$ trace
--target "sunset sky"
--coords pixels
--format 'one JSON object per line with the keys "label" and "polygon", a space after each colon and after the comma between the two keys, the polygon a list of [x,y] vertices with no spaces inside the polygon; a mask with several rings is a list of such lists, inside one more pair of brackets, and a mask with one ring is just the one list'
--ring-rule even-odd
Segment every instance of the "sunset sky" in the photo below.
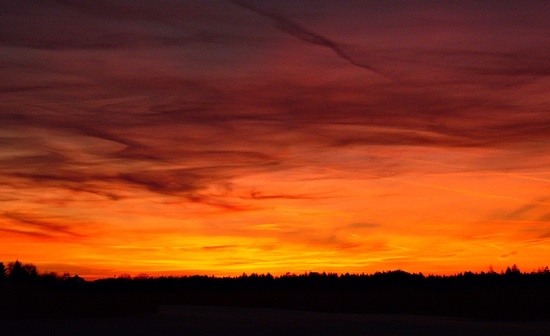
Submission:
{"label": "sunset sky", "polygon": [[123,274],[204,274],[222,276],[256,272],[278,274],[315,271],[362,273],[400,269],[427,274],[451,274],[466,271],[500,270],[514,263],[527,272],[550,263],[550,1],[421,1],[195,0],[0,0],[0,261],[33,262],[40,271],[70,272],[90,279]]}

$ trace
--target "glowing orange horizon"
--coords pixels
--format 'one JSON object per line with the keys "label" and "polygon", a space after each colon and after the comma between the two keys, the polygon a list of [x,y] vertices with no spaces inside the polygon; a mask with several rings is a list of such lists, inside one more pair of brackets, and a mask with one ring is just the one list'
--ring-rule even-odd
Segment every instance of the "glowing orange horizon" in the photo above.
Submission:
{"label": "glowing orange horizon", "polygon": [[[231,190],[223,190],[223,200],[235,206],[229,207],[185,201],[174,202],[171,196],[145,192],[139,197],[109,202],[96,195],[53,188],[47,193],[58,199],[73,198],[73,206],[67,210],[89,214],[92,219],[78,223],[68,223],[50,218],[46,220],[31,212],[5,212],[13,228],[19,222],[38,223],[27,227],[27,231],[7,232],[0,238],[4,248],[3,259],[29,261],[37,264],[41,270],[76,273],[87,278],[107,277],[124,273],[134,275],[141,273],[153,275],[199,274],[231,276],[247,273],[266,273],[279,274],[315,271],[362,273],[399,269],[430,274],[452,274],[464,271],[486,271],[491,266],[497,271],[515,263],[528,272],[546,264],[540,257],[548,254],[547,240],[539,237],[545,233],[544,217],[549,206],[542,194],[532,195],[533,185],[547,184],[542,173],[537,180],[530,175],[489,172],[454,171],[456,167],[450,164],[432,168],[433,172],[423,174],[407,173],[387,177],[362,175],[361,168],[337,171],[332,178],[319,178],[318,174],[296,171],[289,174],[263,173],[240,180],[235,178]],[[414,165],[431,165],[428,161],[410,162],[414,172],[420,169]],[[41,189],[33,197],[45,197],[46,193]],[[463,160],[468,156],[465,152],[456,153]],[[528,203],[523,200],[530,196],[534,201]],[[431,156],[434,150],[426,150],[426,155]]]}

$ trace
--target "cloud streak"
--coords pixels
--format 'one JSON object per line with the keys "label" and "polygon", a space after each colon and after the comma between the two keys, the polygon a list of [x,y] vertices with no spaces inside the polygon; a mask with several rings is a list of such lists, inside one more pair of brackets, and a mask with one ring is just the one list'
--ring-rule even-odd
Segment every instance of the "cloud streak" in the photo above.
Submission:
{"label": "cloud streak", "polygon": [[317,33],[309,30],[281,15],[263,10],[244,1],[236,0],[229,0],[233,3],[243,8],[251,11],[269,19],[275,22],[277,28],[304,42],[315,45],[321,46],[331,50],[340,58],[352,65],[379,75],[383,75],[380,72],[368,64],[356,61],[337,43],[328,38]]}
{"label": "cloud streak", "polygon": [[[6,219],[15,224],[15,227],[1,228],[7,232],[14,232],[39,237],[54,237],[59,234],[64,235],[71,236],[75,238],[82,238],[83,235],[71,229],[70,226],[58,223],[58,219],[53,218],[49,220],[26,214],[11,212],[4,212],[0,217]],[[25,230],[20,230],[19,227],[25,228]]]}

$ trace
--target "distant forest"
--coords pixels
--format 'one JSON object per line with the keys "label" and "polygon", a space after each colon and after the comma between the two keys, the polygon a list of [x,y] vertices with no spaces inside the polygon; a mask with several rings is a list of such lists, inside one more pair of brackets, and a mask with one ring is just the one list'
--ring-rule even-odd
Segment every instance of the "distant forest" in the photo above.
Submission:
{"label": "distant forest", "polygon": [[33,264],[16,261],[5,264],[0,261],[0,318],[43,317],[111,316],[141,313],[154,313],[161,305],[196,305],[274,308],[341,313],[407,314],[462,317],[483,319],[550,320],[550,271],[548,267],[527,273],[522,272],[514,265],[499,273],[493,271],[477,273],[467,272],[449,276],[416,274],[399,270],[369,274],[343,274],[314,272],[276,276],[269,274],[243,274],[237,277],[189,276],[171,276],[151,277],[144,274],[133,277],[127,275],[90,281],[85,280],[77,275],[49,273],[40,273]]}

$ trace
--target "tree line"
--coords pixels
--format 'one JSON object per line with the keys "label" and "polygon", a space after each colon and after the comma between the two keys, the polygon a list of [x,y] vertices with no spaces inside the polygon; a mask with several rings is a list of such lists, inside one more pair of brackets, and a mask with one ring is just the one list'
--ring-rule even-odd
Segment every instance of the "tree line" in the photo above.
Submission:
{"label": "tree line", "polygon": [[6,263],[0,262],[0,284],[34,284],[43,283],[76,282],[84,283],[86,281],[77,275],[71,276],[68,272],[60,275],[55,272],[49,272],[39,273],[36,266],[31,263],[24,263],[18,260]]}
{"label": "tree line", "polygon": [[36,266],[31,263],[23,263],[18,260],[5,264],[0,261],[0,283],[17,284],[33,284],[52,285],[67,284],[71,285],[78,284],[91,288],[124,290],[141,289],[177,289],[181,287],[223,289],[264,288],[297,289],[359,289],[363,287],[388,287],[450,289],[473,287],[516,286],[550,286],[550,270],[548,266],[529,272],[521,272],[517,265],[513,265],[498,273],[491,269],[487,272],[474,273],[469,271],[452,275],[430,275],[426,276],[421,273],[411,273],[401,270],[378,272],[372,274],[311,272],[300,274],[288,273],[278,276],[274,276],[269,273],[265,274],[251,273],[233,277],[222,277],[195,275],[189,276],[167,276],[153,277],[143,273],[133,277],[126,274],[109,278],[87,281],[77,275],[72,276],[67,273],[60,275],[54,272],[39,273]]}
{"label": "tree line", "polygon": [[87,281],[77,275],[49,273],[40,273],[33,264],[16,261],[5,264],[0,262],[0,318],[90,316],[115,316],[138,313],[153,313],[162,305],[198,305],[256,307],[344,313],[411,314],[470,317],[484,319],[527,319],[550,320],[550,270],[546,267],[530,272],[521,272],[517,266],[513,265],[498,273],[491,270],[479,273],[465,272],[447,276],[441,275],[426,275],[398,270],[368,274],[309,272],[298,274],[289,273],[277,276],[253,273],[232,277],[219,277],[202,275],[153,277],[143,274],[134,277],[127,275]]}

